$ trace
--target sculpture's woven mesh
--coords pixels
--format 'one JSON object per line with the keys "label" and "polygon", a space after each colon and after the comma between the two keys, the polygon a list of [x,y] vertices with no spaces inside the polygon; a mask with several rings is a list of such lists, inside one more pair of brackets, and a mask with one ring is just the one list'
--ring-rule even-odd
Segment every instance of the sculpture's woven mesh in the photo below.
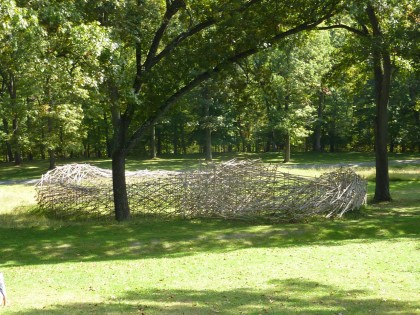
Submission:
{"label": "sculpture's woven mesh", "polygon": [[[273,221],[290,220],[298,220],[314,215],[341,216],[347,211],[358,208],[366,202],[366,182],[350,169],[342,169],[324,174],[316,179],[279,172],[276,166],[263,164],[260,160],[232,160],[224,163],[207,165],[197,170],[180,172],[162,171],[149,171],[127,172],[127,192],[132,215],[180,216],[185,218],[212,217],[243,219],[267,218]],[[40,207],[59,217],[75,216],[113,216],[112,172],[85,164],[69,164],[55,169],[45,174],[37,186],[38,200]]]}

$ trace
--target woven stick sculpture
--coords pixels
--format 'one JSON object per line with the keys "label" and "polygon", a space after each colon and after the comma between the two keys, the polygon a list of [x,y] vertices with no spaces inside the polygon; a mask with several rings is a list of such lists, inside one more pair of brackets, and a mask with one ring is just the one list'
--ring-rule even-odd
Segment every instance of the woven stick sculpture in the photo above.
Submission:
{"label": "woven stick sculpture", "polygon": [[[214,217],[230,219],[247,219],[264,218],[272,221],[299,220],[316,215],[324,215],[328,217],[340,217],[348,211],[358,208],[366,202],[366,182],[350,169],[342,169],[324,174],[316,179],[279,172],[275,165],[267,165],[258,160],[232,160],[218,164],[208,164],[197,170],[180,172],[160,171],[149,171],[127,172],[127,189],[132,215],[147,215],[191,218]],[[58,168],[45,174],[37,186],[38,200],[40,206],[56,216],[64,217],[88,215],[112,217],[113,207],[112,177],[111,172],[86,164],[70,164]]]}

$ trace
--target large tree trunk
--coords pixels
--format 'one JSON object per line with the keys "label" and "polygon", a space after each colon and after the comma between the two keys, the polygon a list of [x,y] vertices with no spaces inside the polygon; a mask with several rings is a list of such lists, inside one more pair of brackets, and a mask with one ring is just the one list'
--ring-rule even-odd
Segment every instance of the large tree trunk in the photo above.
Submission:
{"label": "large tree trunk", "polygon": [[117,114],[113,112],[114,128],[112,162],[112,176],[114,200],[115,217],[117,221],[124,221],[130,219],[130,211],[127,192],[125,170],[125,161],[127,153],[126,148],[125,150],[126,136],[128,126],[127,122]]}
{"label": "large tree trunk", "polygon": [[119,104],[119,95],[118,90],[114,84],[110,81],[110,90],[111,108],[113,131],[112,171],[112,176],[114,200],[114,205],[115,217],[117,221],[124,221],[130,219],[130,211],[127,192],[125,171],[125,167],[127,151],[126,147],[127,139],[127,134],[130,123],[130,119],[120,113]]}
{"label": "large tree trunk", "polygon": [[366,11],[368,15],[373,32],[372,52],[374,67],[375,93],[376,105],[375,147],[376,161],[376,183],[374,201],[390,201],[391,197],[389,187],[389,180],[388,157],[387,147],[388,127],[388,105],[390,92],[391,78],[391,62],[388,50],[383,42],[383,37],[376,14],[373,7],[369,5]]}
{"label": "large tree trunk", "polygon": [[55,169],[56,166],[55,151],[54,149],[50,149],[48,150],[49,160],[49,170],[51,170]]}
{"label": "large tree trunk", "polygon": [[125,162],[126,154],[125,150],[121,146],[123,145],[119,145],[114,150],[112,157],[112,171],[113,189],[114,197],[115,217],[117,221],[124,221],[130,219],[130,210],[128,200],[126,184],[125,169]]}

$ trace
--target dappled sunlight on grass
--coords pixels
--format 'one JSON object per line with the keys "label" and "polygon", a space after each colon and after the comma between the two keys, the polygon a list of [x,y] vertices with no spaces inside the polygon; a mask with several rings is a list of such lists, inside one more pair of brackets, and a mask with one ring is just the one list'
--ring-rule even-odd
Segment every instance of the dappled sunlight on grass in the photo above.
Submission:
{"label": "dappled sunlight on grass", "polygon": [[[75,314],[225,314],[229,315],[244,314],[417,314],[420,310],[418,299],[420,255],[416,255],[419,249],[420,203],[420,165],[399,165],[391,167],[391,188],[392,202],[369,204],[356,211],[348,212],[344,218],[332,220],[318,217],[305,222],[272,224],[219,220],[190,220],[135,217],[129,222],[117,223],[112,220],[89,219],[68,221],[45,218],[36,206],[33,187],[22,185],[0,185],[0,268],[6,279],[10,305],[0,310],[1,314],[44,314],[48,315]],[[196,155],[188,159],[128,160],[129,169],[184,169],[197,166]],[[370,167],[355,167],[356,172],[369,179],[368,192],[371,200],[374,190],[374,169]],[[289,173],[316,176],[332,168],[283,168]],[[341,154],[341,158],[366,160],[366,154]],[[110,167],[110,160],[96,160],[91,163],[101,167]],[[274,153],[263,156],[265,161],[279,161],[279,155]],[[319,163],[328,158],[332,161],[335,157],[319,154]],[[228,155],[215,156],[219,160],[233,157]],[[297,160],[304,161],[308,157],[296,155]],[[256,155],[243,154],[248,158]]]}
{"label": "dappled sunlight on grass", "polygon": [[[256,225],[251,223],[229,222],[218,220],[195,220],[191,221],[173,220],[166,221],[137,219],[132,222],[121,224],[105,221],[100,224],[94,221],[87,223],[56,222],[48,229],[34,225],[25,228],[13,229],[1,227],[0,233],[6,235],[0,253],[6,265],[17,265],[54,263],[70,261],[98,261],[105,260],[147,258],[188,256],[199,252],[215,252],[254,247],[293,247],[311,244],[322,244],[335,246],[338,241],[371,241],[385,239],[414,237],[418,231],[418,221],[412,217],[419,208],[404,208],[405,212],[412,215],[370,215],[376,208],[368,207],[359,218],[350,220],[321,220],[304,224]],[[48,240],[47,247],[42,239]]]}
{"label": "dappled sunlight on grass", "polygon": [[359,290],[341,291],[335,287],[316,282],[307,281],[300,279],[288,279],[290,280],[279,281],[272,290],[233,289],[224,291],[174,290],[165,290],[159,289],[143,291],[144,290],[130,291],[120,297],[116,297],[104,303],[77,303],[66,305],[57,305],[47,309],[39,310],[33,309],[23,314],[61,314],[68,309],[74,310],[76,314],[115,314],[119,313],[130,314],[213,314],[217,313],[228,314],[289,314],[293,313],[306,314],[345,313],[350,309],[352,314],[407,314],[416,312],[416,303],[399,299],[391,300],[378,298],[366,299],[358,299],[365,291]]}
{"label": "dappled sunlight on grass", "polygon": [[[189,257],[163,257],[159,259],[145,260],[140,258],[123,261],[66,263],[49,267],[39,266],[29,284],[20,291],[14,290],[29,280],[17,276],[16,283],[11,283],[10,290],[15,295],[16,303],[23,300],[23,305],[17,305],[20,314],[62,314],[71,309],[73,314],[112,314],[116,313],[131,314],[141,313],[148,314],[258,314],[262,313],[273,314],[324,314],[332,313],[365,314],[367,310],[374,314],[414,314],[419,306],[416,296],[417,282],[406,272],[414,269],[419,258],[410,256],[406,249],[415,249],[415,242],[405,242],[402,248],[400,240],[353,244],[344,244],[336,248],[319,245],[289,248],[245,249],[228,252],[213,252],[196,254]],[[10,269],[8,274],[12,279],[19,270]],[[21,274],[27,274],[31,267],[21,267]],[[48,270],[48,278],[38,277]],[[69,289],[64,283],[73,283]]]}

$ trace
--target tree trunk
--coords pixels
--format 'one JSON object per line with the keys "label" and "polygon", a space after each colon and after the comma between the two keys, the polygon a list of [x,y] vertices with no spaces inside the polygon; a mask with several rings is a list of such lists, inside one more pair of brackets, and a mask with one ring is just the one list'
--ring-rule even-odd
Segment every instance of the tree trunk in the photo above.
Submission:
{"label": "tree trunk", "polygon": [[114,128],[114,141],[112,157],[112,177],[113,187],[114,201],[115,217],[117,221],[124,221],[130,219],[130,210],[128,200],[126,182],[125,169],[125,165],[126,151],[124,147],[125,141],[126,128],[121,119],[120,118],[119,128]]}
{"label": "tree trunk", "polygon": [[211,130],[208,128],[206,128],[205,133],[205,152],[206,156],[205,157],[206,161],[212,161],[212,145],[211,134]]}
{"label": "tree trunk", "polygon": [[212,161],[212,145],[211,134],[210,113],[210,104],[211,100],[207,86],[206,86],[203,91],[204,101],[204,113],[205,119],[204,117],[205,123],[205,157],[206,161]]}
{"label": "tree trunk", "polygon": [[156,149],[156,154],[157,156],[161,156],[162,154],[162,131],[159,127],[157,130]]}
{"label": "tree trunk", "polygon": [[153,159],[157,157],[156,140],[156,127],[154,123],[151,127],[151,131],[150,146],[150,157]]}
{"label": "tree trunk", "polygon": [[[291,152],[291,146],[290,131],[288,128],[286,131],[285,143],[284,152],[284,159],[283,163],[285,163],[290,162]],[[286,116],[289,109],[289,95],[286,95],[285,102],[285,108]]]}
{"label": "tree trunk", "polygon": [[[8,162],[12,162],[14,159],[13,150],[12,152],[12,147],[9,141],[5,141],[7,153]],[[3,120],[4,131],[8,136],[9,132],[9,126],[8,122],[6,118],[1,119]]]}
{"label": "tree trunk", "polygon": [[14,159],[14,157],[11,145],[9,141],[6,141],[6,148],[7,152],[8,162],[12,162]]}
{"label": "tree trunk", "polygon": [[[411,85],[409,89],[409,94],[410,96],[412,109],[415,126],[420,130],[420,115],[419,111],[415,110],[416,101],[417,87],[416,85]],[[414,153],[417,145],[417,149],[419,153],[420,151],[420,138],[417,138],[417,142],[416,140],[413,144],[413,151]]]}
{"label": "tree trunk", "polygon": [[124,221],[130,219],[130,210],[128,200],[126,184],[125,169],[125,162],[126,154],[124,149],[119,145],[114,151],[112,155],[112,171],[113,189],[114,197],[115,217],[117,221]]}
{"label": "tree trunk", "polygon": [[19,119],[18,115],[17,102],[17,93],[16,80],[14,74],[11,73],[9,78],[8,87],[9,96],[10,96],[11,107],[15,112],[14,117],[12,121],[12,148],[14,148],[14,159],[15,165],[21,165],[22,161],[22,157],[21,148]]}
{"label": "tree trunk", "polygon": [[54,149],[50,149],[48,150],[49,158],[49,170],[52,170],[56,168],[55,149],[54,151]]}
{"label": "tree trunk", "polygon": [[390,201],[391,197],[389,187],[389,180],[388,157],[387,147],[388,125],[388,108],[391,80],[391,62],[389,52],[385,45],[383,37],[376,14],[373,7],[369,5],[366,10],[373,32],[372,52],[374,69],[375,95],[376,107],[375,143],[376,165],[376,183],[374,201],[378,202],[383,201]]}
{"label": "tree trunk", "polygon": [[324,93],[321,88],[319,95],[319,101],[317,111],[317,119],[315,123],[314,136],[314,151],[317,152],[321,152],[321,143],[322,127],[321,129],[322,124],[323,112],[324,102],[325,98]]}
{"label": "tree trunk", "polygon": [[329,152],[335,152],[335,126],[332,128],[334,128],[330,133],[330,141],[329,145],[330,147]]}
{"label": "tree trunk", "polygon": [[110,158],[112,157],[112,145],[111,140],[109,134],[108,119],[105,111],[104,114],[104,123],[105,129],[106,147],[107,157]]}
{"label": "tree trunk", "polygon": [[290,161],[291,155],[291,151],[290,134],[288,130],[285,139],[284,155],[284,159],[283,163],[291,162]]}
{"label": "tree trunk", "polygon": [[173,151],[175,156],[178,156],[179,154],[179,138],[178,129],[178,125],[179,124],[175,123],[173,137]]}
{"label": "tree trunk", "polygon": [[[50,148],[49,150],[48,148],[49,160],[49,170],[55,169],[56,165],[55,160],[55,150],[54,148]],[[50,136],[50,137],[52,136],[53,126],[53,122],[51,117],[48,117],[48,133]],[[52,111],[51,105],[50,104],[49,111]],[[51,147],[51,144],[50,145]]]}
{"label": "tree trunk", "polygon": [[14,146],[14,164],[17,165],[21,165],[22,163],[22,155],[20,142],[19,137],[19,132],[18,117],[16,116],[13,120],[13,133],[12,137]]}
{"label": "tree trunk", "polygon": [[187,154],[187,149],[186,138],[184,122],[182,122],[181,127],[181,140],[182,154],[185,155]]}
{"label": "tree trunk", "polygon": [[42,129],[41,132],[41,143],[40,147],[41,159],[44,160],[46,159],[45,149],[46,151],[45,144],[45,136],[44,129]]}
{"label": "tree trunk", "polygon": [[112,171],[112,177],[114,200],[115,219],[118,221],[125,221],[130,219],[130,211],[127,192],[125,170],[125,162],[127,151],[125,146],[127,142],[127,134],[130,123],[130,119],[120,113],[119,104],[119,95],[117,87],[111,82],[109,81],[112,119],[113,133]]}

